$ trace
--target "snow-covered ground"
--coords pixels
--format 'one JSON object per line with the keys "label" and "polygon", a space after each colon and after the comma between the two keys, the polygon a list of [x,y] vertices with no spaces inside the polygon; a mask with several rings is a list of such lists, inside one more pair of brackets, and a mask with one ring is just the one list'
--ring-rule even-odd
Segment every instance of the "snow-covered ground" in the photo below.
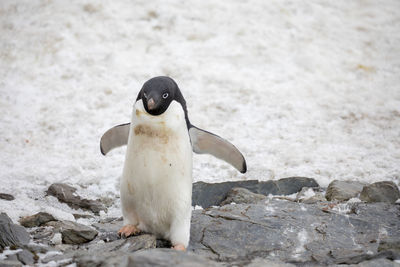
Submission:
{"label": "snow-covered ground", "polygon": [[[99,152],[99,140],[104,131],[117,124],[129,121],[133,103],[143,83],[152,76],[169,75],[177,81],[188,103],[189,115],[194,125],[218,134],[234,143],[246,157],[249,171],[243,176],[226,164],[209,156],[194,155],[194,180],[213,182],[242,179],[268,180],[297,175],[315,178],[324,187],[333,179],[352,179],[370,182],[386,179],[400,183],[400,0],[310,1],[253,0],[245,1],[127,1],[65,1],[1,0],[0,5],[0,192],[14,194],[16,201],[0,201],[0,210],[8,213],[14,220],[41,210],[48,211],[59,217],[71,219],[72,210],[44,194],[45,189],[53,182],[66,182],[79,188],[79,194],[92,198],[118,198],[118,183],[122,170],[125,148],[113,151],[105,157]],[[120,214],[118,200],[107,216]]]}

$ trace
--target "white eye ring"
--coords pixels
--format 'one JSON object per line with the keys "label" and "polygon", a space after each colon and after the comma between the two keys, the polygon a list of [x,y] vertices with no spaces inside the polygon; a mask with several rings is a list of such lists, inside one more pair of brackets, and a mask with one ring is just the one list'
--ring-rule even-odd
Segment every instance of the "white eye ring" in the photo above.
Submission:
{"label": "white eye ring", "polygon": [[144,97],[147,98],[147,94],[145,93],[143,93]]}
{"label": "white eye ring", "polygon": [[165,93],[162,95],[163,99],[165,99],[170,95],[167,93]]}

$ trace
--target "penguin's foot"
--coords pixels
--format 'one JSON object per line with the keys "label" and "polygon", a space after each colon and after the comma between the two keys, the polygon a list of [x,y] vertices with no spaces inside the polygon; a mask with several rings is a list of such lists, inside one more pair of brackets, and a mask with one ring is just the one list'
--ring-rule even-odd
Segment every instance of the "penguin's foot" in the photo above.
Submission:
{"label": "penguin's foot", "polygon": [[132,235],[136,235],[140,233],[140,231],[136,226],[129,224],[124,226],[118,231],[118,235],[122,237],[128,237]]}
{"label": "penguin's foot", "polygon": [[184,245],[180,244],[177,244],[173,246],[172,249],[179,251],[186,251],[186,249]]}

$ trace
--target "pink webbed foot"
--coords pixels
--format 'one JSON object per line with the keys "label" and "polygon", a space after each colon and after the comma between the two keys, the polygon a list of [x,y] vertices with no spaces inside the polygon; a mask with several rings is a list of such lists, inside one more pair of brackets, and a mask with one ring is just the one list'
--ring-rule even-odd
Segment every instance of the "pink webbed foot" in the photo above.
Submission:
{"label": "pink webbed foot", "polygon": [[129,224],[124,226],[118,231],[118,235],[122,237],[128,237],[134,235],[136,235],[140,233],[140,231],[136,226]]}
{"label": "pink webbed foot", "polygon": [[186,251],[186,249],[184,245],[180,244],[177,244],[173,246],[172,249],[179,251]]}

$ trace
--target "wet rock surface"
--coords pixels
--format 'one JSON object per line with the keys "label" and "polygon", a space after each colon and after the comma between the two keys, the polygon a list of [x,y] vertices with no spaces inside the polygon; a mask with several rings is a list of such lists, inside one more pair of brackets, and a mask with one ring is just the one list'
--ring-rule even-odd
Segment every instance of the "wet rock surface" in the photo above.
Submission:
{"label": "wet rock surface", "polygon": [[72,208],[76,209],[80,208],[92,211],[93,213],[98,214],[101,210],[105,211],[106,209],[104,205],[100,201],[96,200],[83,199],[75,193],[77,189],[73,187],[66,184],[60,183],[55,183],[50,186],[47,191],[47,194],[55,197],[61,202],[68,204]]}
{"label": "wet rock surface", "polygon": [[368,185],[364,186],[360,195],[360,199],[363,201],[368,202],[382,202],[395,203],[400,197],[400,193],[398,187],[393,182],[387,181],[381,181],[383,182],[378,182]]}
{"label": "wet rock surface", "polygon": [[193,184],[192,206],[198,205],[204,208],[220,205],[221,202],[226,199],[227,195],[232,188],[237,187],[244,188],[254,193],[261,194],[267,196],[270,194],[277,195],[288,195],[299,192],[304,187],[319,187],[318,183],[313,178],[297,177],[289,177],[274,181],[262,181],[252,180],[231,182],[215,183],[198,182]]}
{"label": "wet rock surface", "polygon": [[[8,266],[21,266],[21,264],[50,264],[58,266],[73,264],[77,266],[256,266],[280,266],[284,267],[297,266],[396,266],[396,260],[400,260],[400,204],[383,202],[365,203],[360,201],[338,202],[328,202],[324,197],[324,190],[316,186],[308,187],[298,186],[297,197],[276,197],[255,193],[250,190],[233,186],[225,195],[218,206],[193,211],[191,225],[191,238],[187,252],[178,252],[170,249],[170,242],[158,239],[153,235],[146,233],[122,239],[116,233],[123,225],[122,218],[103,218],[95,217],[90,226],[67,221],[51,221],[29,229],[32,239],[36,244],[19,243],[20,250],[10,254],[3,262]],[[0,222],[14,225],[5,214],[1,214]],[[254,190],[259,186],[250,181]],[[38,261],[37,254],[43,255]]]}

